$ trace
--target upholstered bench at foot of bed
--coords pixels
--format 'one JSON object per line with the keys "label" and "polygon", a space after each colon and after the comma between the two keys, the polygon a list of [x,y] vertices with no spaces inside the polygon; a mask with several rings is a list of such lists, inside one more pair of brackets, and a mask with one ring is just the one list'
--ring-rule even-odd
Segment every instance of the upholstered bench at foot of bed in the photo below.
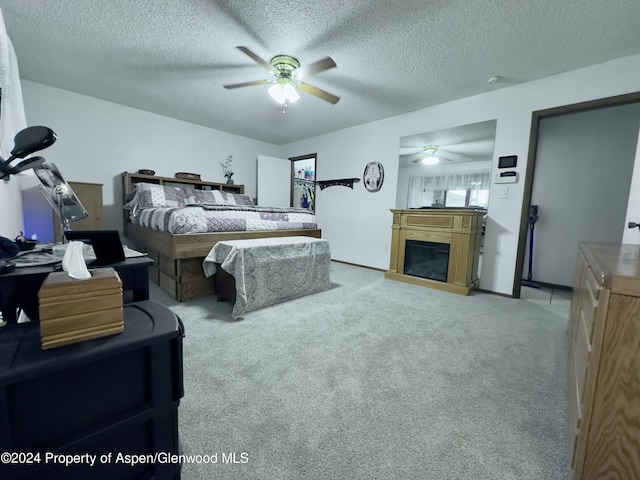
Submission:
{"label": "upholstered bench at foot of bed", "polygon": [[214,275],[216,295],[219,302],[227,301],[233,305],[235,305],[236,297],[236,285],[235,278],[230,274],[221,268],[221,264],[217,263],[215,265],[216,271]]}
{"label": "upholstered bench at foot of bed", "polygon": [[215,274],[219,300],[227,300],[234,304],[232,316],[235,320],[246,312],[291,299],[330,289],[331,287],[329,272],[331,259],[329,243],[325,240],[307,237],[280,237],[259,239],[223,241],[216,244],[205,259],[203,265],[205,275],[209,277]]}

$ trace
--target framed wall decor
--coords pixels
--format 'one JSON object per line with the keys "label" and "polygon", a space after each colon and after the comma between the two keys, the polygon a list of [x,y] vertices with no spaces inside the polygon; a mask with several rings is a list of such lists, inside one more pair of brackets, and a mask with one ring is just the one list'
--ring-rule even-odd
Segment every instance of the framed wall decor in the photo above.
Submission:
{"label": "framed wall decor", "polygon": [[371,162],[366,165],[363,176],[363,182],[366,189],[371,192],[375,192],[379,190],[382,186],[384,179],[384,172],[383,165],[378,162]]}

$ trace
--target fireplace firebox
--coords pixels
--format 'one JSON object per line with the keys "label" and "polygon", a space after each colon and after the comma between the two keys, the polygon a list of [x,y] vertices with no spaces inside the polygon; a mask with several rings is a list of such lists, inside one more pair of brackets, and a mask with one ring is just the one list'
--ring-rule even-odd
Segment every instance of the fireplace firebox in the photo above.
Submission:
{"label": "fireplace firebox", "polygon": [[450,244],[415,240],[406,240],[405,249],[404,274],[444,282],[446,282],[448,277],[448,269],[450,248]]}

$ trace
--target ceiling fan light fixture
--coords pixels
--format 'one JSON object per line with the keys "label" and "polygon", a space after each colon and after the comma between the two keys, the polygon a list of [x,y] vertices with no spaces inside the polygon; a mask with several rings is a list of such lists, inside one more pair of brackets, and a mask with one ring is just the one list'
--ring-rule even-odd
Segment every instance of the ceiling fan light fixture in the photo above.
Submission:
{"label": "ceiling fan light fixture", "polygon": [[285,93],[283,88],[281,84],[277,83],[273,84],[268,90],[269,95],[277,102],[282,104],[285,103],[286,99]]}
{"label": "ceiling fan light fixture", "polygon": [[286,83],[284,86],[284,91],[285,97],[290,101],[288,102],[293,103],[297,101],[300,97],[296,89],[292,83]]}
{"label": "ceiling fan light fixture", "polygon": [[423,152],[424,156],[422,159],[422,163],[426,165],[434,165],[439,163],[439,159],[435,155],[439,148],[439,145],[428,145],[423,147]]}
{"label": "ceiling fan light fixture", "polygon": [[268,89],[269,95],[277,102],[281,104],[285,104],[286,102],[293,103],[297,101],[300,97],[295,87],[292,83],[288,82],[277,82]]}

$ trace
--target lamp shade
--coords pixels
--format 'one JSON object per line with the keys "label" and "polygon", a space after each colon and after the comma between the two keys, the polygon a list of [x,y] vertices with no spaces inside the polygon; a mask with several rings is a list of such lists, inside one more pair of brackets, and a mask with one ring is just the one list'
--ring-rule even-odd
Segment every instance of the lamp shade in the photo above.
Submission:
{"label": "lamp shade", "polygon": [[268,89],[269,96],[270,95],[276,102],[281,103],[285,103],[286,99],[285,93],[283,88],[281,84],[277,83],[273,85]]}
{"label": "lamp shade", "polygon": [[292,103],[296,102],[300,97],[295,87],[292,83],[288,82],[278,82],[271,86],[268,90],[271,97],[277,102],[283,104],[287,102]]}
{"label": "lamp shade", "polygon": [[290,101],[288,102],[293,103],[297,101],[300,97],[296,89],[292,83],[286,83],[284,86],[284,91],[286,98]]}

